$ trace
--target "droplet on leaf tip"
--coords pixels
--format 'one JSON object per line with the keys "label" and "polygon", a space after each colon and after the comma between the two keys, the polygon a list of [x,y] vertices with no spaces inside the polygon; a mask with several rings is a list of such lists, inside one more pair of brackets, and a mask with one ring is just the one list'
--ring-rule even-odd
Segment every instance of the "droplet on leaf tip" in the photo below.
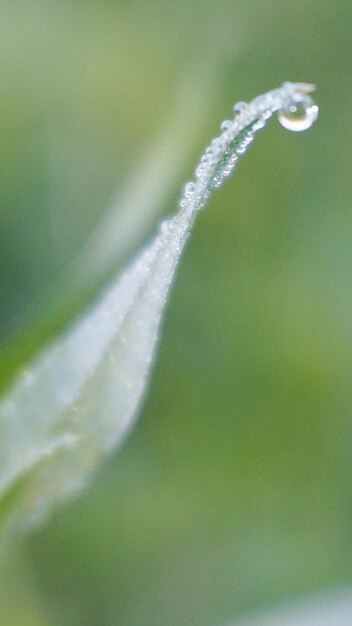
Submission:
{"label": "droplet on leaf tip", "polygon": [[310,128],[317,119],[319,111],[318,107],[310,96],[304,93],[298,93],[290,96],[283,106],[278,112],[278,117],[279,121],[284,128],[296,132],[304,131]]}

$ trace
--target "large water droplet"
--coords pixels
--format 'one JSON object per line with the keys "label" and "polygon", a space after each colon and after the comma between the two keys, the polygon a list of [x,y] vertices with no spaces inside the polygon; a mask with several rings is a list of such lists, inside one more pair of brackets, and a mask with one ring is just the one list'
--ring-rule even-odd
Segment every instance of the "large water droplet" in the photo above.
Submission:
{"label": "large water droplet", "polygon": [[297,132],[303,131],[311,127],[318,117],[319,109],[310,96],[303,93],[298,93],[289,97],[289,98],[278,112],[278,118],[282,126],[289,130]]}

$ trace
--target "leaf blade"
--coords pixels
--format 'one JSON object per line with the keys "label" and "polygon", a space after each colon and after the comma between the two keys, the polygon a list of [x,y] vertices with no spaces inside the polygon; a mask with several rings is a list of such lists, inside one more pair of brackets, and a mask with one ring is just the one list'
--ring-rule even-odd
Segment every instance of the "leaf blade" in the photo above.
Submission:
{"label": "leaf blade", "polygon": [[[196,216],[213,190],[232,172],[240,155],[244,153],[256,133],[295,90],[295,84],[287,83],[282,87],[263,95],[243,107],[234,120],[223,123],[221,135],[212,141],[205,152],[196,171],[195,181],[187,184],[179,212],[172,218],[162,223],[158,233],[121,274],[117,276],[95,305],[62,337],[49,346],[15,381],[13,386],[0,402],[0,504],[8,499],[12,505],[3,507],[3,523],[7,529],[40,520],[51,507],[52,503],[81,488],[100,459],[123,439],[131,426],[147,386],[159,333],[163,310],[177,265]],[[13,493],[18,494],[18,485],[20,497],[8,498]]]}

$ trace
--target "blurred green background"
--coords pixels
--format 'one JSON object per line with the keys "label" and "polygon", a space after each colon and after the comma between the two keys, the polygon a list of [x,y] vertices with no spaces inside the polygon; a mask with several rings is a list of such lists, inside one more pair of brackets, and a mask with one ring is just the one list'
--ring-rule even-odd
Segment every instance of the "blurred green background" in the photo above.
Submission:
{"label": "blurred green background", "polygon": [[[152,233],[161,216],[174,210],[182,188],[207,142],[217,134],[220,120],[230,117],[234,101],[249,99],[288,80],[318,83],[319,122],[307,133],[291,134],[272,121],[240,164],[234,176],[216,193],[198,220],[179,269],[165,321],[152,383],[137,425],[124,446],[104,464],[82,496],[56,510],[47,525],[15,543],[2,559],[0,591],[0,620],[7,626],[212,626],[224,624],[247,611],[310,592],[352,582],[351,380],[352,376],[352,239],[351,44],[352,6],[350,0],[182,1],[66,0],[0,0],[1,143],[0,191],[1,375],[4,390],[16,368],[73,319],[106,281]],[[109,230],[111,241],[105,242],[107,229],[102,228],[107,210],[118,227]]]}

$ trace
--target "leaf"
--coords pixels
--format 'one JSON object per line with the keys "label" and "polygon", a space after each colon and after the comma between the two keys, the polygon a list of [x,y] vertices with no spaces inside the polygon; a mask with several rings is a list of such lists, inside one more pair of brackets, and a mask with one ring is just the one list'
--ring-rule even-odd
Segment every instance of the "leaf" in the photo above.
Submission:
{"label": "leaf", "polygon": [[4,532],[13,527],[20,528],[42,519],[55,501],[82,488],[91,472],[103,456],[122,441],[131,426],[147,384],[154,355],[162,314],[177,264],[195,218],[211,193],[233,169],[239,156],[244,153],[255,133],[295,92],[310,91],[310,86],[287,83],[283,87],[258,97],[249,104],[238,105],[235,120],[223,122],[221,135],[212,141],[202,157],[194,181],[187,183],[179,211],[173,218],[162,223],[159,231],[149,244],[112,283],[94,306],[80,318],[67,334],[52,344],[32,363],[19,374],[12,387],[0,403],[0,517]]}

